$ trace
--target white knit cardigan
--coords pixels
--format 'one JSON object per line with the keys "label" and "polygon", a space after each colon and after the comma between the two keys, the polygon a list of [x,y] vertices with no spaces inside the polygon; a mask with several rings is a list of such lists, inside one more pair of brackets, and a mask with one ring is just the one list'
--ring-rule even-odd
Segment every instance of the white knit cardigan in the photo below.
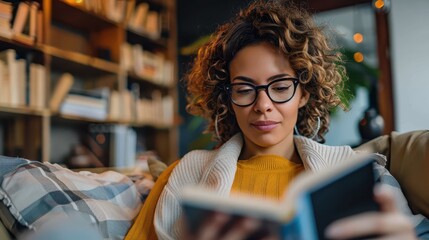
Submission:
{"label": "white knit cardigan", "polygon": [[[218,150],[198,150],[192,151],[183,157],[173,171],[158,201],[155,213],[154,223],[156,232],[159,239],[180,239],[182,226],[181,215],[182,212],[179,200],[182,189],[187,185],[193,185],[198,184],[216,191],[222,196],[228,196],[234,179],[237,166],[237,161],[242,150],[243,142],[241,134],[237,134],[225,143]],[[294,136],[294,143],[302,160],[305,169],[316,172],[322,169],[333,165],[341,161],[347,160],[357,153],[348,146],[331,146],[323,145],[307,138],[298,136]],[[379,166],[377,169],[380,175],[389,174],[384,167],[386,160],[384,156],[378,154],[374,154]],[[400,200],[398,205],[407,215],[411,213],[408,207],[405,199],[399,189],[399,194]]]}

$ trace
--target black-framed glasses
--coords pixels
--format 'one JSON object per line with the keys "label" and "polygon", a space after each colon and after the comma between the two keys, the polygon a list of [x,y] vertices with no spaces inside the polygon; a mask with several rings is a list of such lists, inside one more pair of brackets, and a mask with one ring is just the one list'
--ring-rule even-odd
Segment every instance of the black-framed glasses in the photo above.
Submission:
{"label": "black-framed glasses", "polygon": [[229,84],[226,88],[233,103],[239,106],[244,107],[252,105],[256,100],[258,96],[259,90],[263,89],[267,94],[271,101],[277,103],[283,103],[287,102],[291,100],[295,94],[299,81],[297,78],[289,77],[291,78],[283,78],[273,81],[266,85],[260,85],[256,86],[250,83],[235,83]]}

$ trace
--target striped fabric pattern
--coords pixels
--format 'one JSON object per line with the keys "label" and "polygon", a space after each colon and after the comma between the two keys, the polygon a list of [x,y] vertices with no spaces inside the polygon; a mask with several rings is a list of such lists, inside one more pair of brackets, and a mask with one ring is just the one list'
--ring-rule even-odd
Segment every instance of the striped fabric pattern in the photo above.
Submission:
{"label": "striped fabric pattern", "polygon": [[[104,239],[123,239],[129,228],[133,219],[139,212],[141,205],[141,197],[132,181],[125,175],[111,171],[100,174],[85,172],[77,173],[56,164],[44,163],[17,158],[0,157],[0,199],[21,227],[8,230],[18,235],[23,230],[36,230],[53,217],[60,218],[78,214],[87,219],[96,226]],[[17,224],[9,224],[9,226],[17,226]]]}

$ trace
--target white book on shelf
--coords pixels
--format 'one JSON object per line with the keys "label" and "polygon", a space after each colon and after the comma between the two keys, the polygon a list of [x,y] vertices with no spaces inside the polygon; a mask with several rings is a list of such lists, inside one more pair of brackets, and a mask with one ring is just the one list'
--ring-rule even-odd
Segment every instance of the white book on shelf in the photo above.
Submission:
{"label": "white book on shelf", "polygon": [[117,1],[116,6],[116,14],[117,22],[123,22],[125,17],[126,9],[127,5],[127,1],[125,0],[115,0]]}
{"label": "white book on shelf", "polygon": [[121,92],[121,100],[123,108],[122,106],[121,110],[121,120],[128,122],[132,122],[134,119],[135,108],[135,104],[131,92],[127,90],[125,90]]}
{"label": "white book on shelf", "polygon": [[12,17],[12,4],[7,2],[1,1],[0,2],[0,36],[7,38],[12,38],[13,34],[12,29],[10,23],[10,21]]}
{"label": "white book on shelf", "polygon": [[164,85],[171,86],[174,84],[174,65],[171,61],[167,60],[165,60],[164,63],[162,70],[162,82]]}
{"label": "white book on shelf", "polygon": [[65,97],[64,102],[65,102],[78,105],[82,105],[93,108],[107,108],[107,99],[99,99],[83,96],[73,94],[69,94]]}
{"label": "white book on shelf", "polygon": [[128,128],[127,130],[126,141],[126,147],[127,147],[125,151],[126,151],[125,161],[125,166],[123,167],[130,167],[130,168],[134,166],[136,162],[136,158],[137,140],[137,135],[136,131],[132,128]]}
{"label": "white book on shelf", "polygon": [[143,28],[145,24],[146,18],[149,11],[149,4],[146,2],[142,2],[138,4],[136,9],[130,20],[129,25],[131,28],[136,30],[139,31],[143,30]]}
{"label": "white book on shelf", "polygon": [[30,5],[30,9],[29,32],[29,36],[34,39],[36,38],[37,20],[37,16],[39,8],[39,3],[35,1],[32,1]]}
{"label": "white book on shelf", "polygon": [[33,108],[37,108],[37,106],[38,98],[40,97],[37,91],[38,86],[37,85],[38,80],[37,77],[37,64],[33,63],[31,63],[29,67],[29,106]]}
{"label": "white book on shelf", "polygon": [[9,78],[8,69],[6,64],[5,61],[4,61],[0,59],[0,101],[0,105],[8,105],[9,103]]}
{"label": "white book on shelf", "polygon": [[110,162],[110,166],[115,167],[122,167],[126,165],[125,160],[126,143],[127,127],[124,125],[113,125],[111,129],[110,144],[111,153],[110,154],[111,157]]}
{"label": "white book on shelf", "polygon": [[14,34],[18,34],[23,33],[24,28],[27,22],[29,13],[30,11],[30,6],[28,2],[27,2],[24,1],[19,3],[17,12],[14,20],[12,29]]}
{"label": "white book on shelf", "polygon": [[162,100],[162,115],[164,124],[168,125],[172,125],[174,122],[174,102],[172,96],[164,96]]}
{"label": "white book on shelf", "polygon": [[47,104],[47,76],[46,67],[42,65],[38,64],[36,66],[36,72],[37,78],[36,76],[37,81],[36,86],[37,90],[36,93],[38,97],[37,96],[36,107],[39,108],[46,108]]}
{"label": "white book on shelf", "polygon": [[146,20],[144,24],[144,28],[147,33],[153,38],[159,38],[160,36],[161,30],[161,26],[160,21],[161,21],[159,13],[156,11],[149,11],[147,15]]}
{"label": "white book on shelf", "polygon": [[106,120],[107,118],[107,110],[104,108],[95,108],[91,106],[83,105],[79,104],[71,103],[65,100],[61,105],[59,112],[65,115],[69,115],[91,119],[100,120]]}
{"label": "white book on shelf", "polygon": [[104,0],[105,16],[109,19],[116,22],[118,21],[118,17],[116,11],[116,0]]}
{"label": "white book on shelf", "polygon": [[120,110],[121,106],[120,101],[120,93],[117,91],[112,91],[110,95],[109,110],[108,119],[115,121],[121,120],[120,119]]}
{"label": "white book on shelf", "polygon": [[134,15],[136,1],[134,0],[128,0],[130,1],[126,1],[126,6],[124,20],[125,23],[128,27],[131,17],[132,19],[133,13]]}
{"label": "white book on shelf", "polygon": [[10,105],[15,106],[19,104],[19,82],[18,69],[15,50],[10,49],[5,51],[7,51],[8,64],[9,72],[9,80],[10,94],[9,92],[10,102],[9,100]]}
{"label": "white book on shelf", "polygon": [[13,99],[14,98],[17,98],[17,102],[16,105],[21,106],[25,106],[26,104],[26,96],[27,82],[26,61],[25,59],[18,59],[17,61],[16,59],[17,73],[17,81],[16,85],[17,89],[15,89],[15,92],[12,92]]}
{"label": "white book on shelf", "polygon": [[73,84],[74,80],[74,76],[69,73],[65,73],[60,76],[60,77],[54,90],[50,99],[49,106],[51,110],[55,112],[58,111],[63,100],[71,88]]}
{"label": "white book on shelf", "polygon": [[143,49],[141,45],[137,44],[136,44],[132,46],[132,60],[134,64],[133,69],[136,75],[141,76],[142,76],[142,69],[144,64],[143,55]]}
{"label": "white book on shelf", "polygon": [[19,89],[18,82],[18,76],[16,58],[16,53],[14,49],[7,49],[7,50],[0,52],[0,60],[3,60],[6,64],[6,66],[7,70],[6,70],[8,78],[8,94],[9,92],[8,100],[8,104],[14,106],[18,105],[19,101],[18,94]]}
{"label": "white book on shelf", "polygon": [[121,54],[120,61],[120,66],[123,70],[127,71],[132,70],[133,64],[132,50],[133,52],[131,45],[127,43],[122,43],[120,49],[120,56]]}

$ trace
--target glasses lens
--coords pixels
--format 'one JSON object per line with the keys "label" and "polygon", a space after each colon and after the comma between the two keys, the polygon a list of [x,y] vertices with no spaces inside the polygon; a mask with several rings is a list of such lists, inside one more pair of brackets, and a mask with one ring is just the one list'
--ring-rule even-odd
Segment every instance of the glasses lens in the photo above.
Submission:
{"label": "glasses lens", "polygon": [[247,105],[251,104],[254,100],[256,95],[256,91],[250,84],[246,84],[245,83],[241,84],[231,85],[231,96],[234,103],[238,105]]}
{"label": "glasses lens", "polygon": [[278,102],[284,102],[289,100],[293,97],[295,90],[295,86],[292,80],[283,80],[281,81],[277,81],[270,84],[268,89],[269,95],[273,101]]}

